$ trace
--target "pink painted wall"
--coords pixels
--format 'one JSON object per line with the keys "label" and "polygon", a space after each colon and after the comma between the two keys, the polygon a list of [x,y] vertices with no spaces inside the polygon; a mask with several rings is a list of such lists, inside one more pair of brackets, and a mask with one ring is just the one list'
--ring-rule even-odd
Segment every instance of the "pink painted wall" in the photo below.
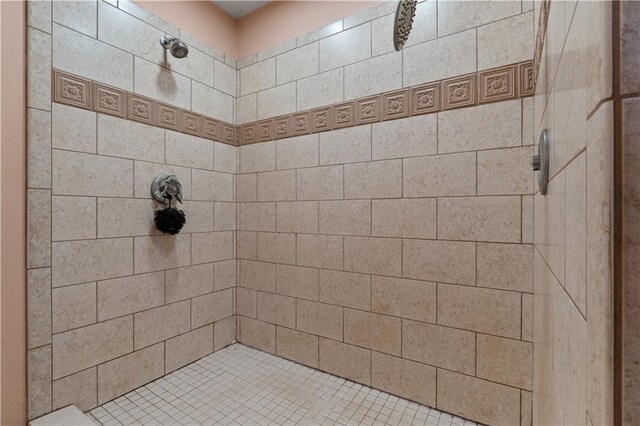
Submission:
{"label": "pink painted wall", "polygon": [[381,3],[381,1],[327,0],[290,1],[286,0],[275,1],[236,21],[210,1],[159,1],[135,0],[137,4],[159,17],[174,24],[233,58],[242,58],[270,47],[299,35],[309,32]]}
{"label": "pink painted wall", "polygon": [[0,358],[0,425],[25,425],[27,415],[26,374],[26,167],[26,4],[22,1],[0,1],[0,92],[1,96],[0,135],[0,239],[0,331],[1,335]]}

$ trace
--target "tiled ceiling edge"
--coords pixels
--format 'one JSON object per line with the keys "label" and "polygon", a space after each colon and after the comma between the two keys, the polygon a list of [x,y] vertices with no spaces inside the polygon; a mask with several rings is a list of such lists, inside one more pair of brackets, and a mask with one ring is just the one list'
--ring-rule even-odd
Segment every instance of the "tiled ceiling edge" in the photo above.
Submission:
{"label": "tiled ceiling edge", "polygon": [[289,114],[282,116],[250,122],[236,126],[239,130],[238,145],[246,145],[302,135],[379,122],[491,103],[510,100],[532,96],[534,92],[533,61],[530,60],[509,65],[392,91]]}
{"label": "tiled ceiling edge", "polygon": [[235,125],[171,105],[141,95],[116,88],[62,71],[53,69],[53,102],[68,105],[143,123],[149,125],[200,137],[231,145],[237,146],[237,130]]}
{"label": "tiled ceiling edge", "polygon": [[536,87],[541,58],[545,40],[549,13],[551,4],[551,0],[542,0],[541,3],[538,21],[534,51],[533,66],[531,72],[532,73],[531,77],[533,81],[533,86],[534,92]]}
{"label": "tiled ceiling edge", "polygon": [[535,83],[535,59],[505,66],[360,98],[353,100],[238,125],[228,123],[133,93],[112,87],[58,70],[53,70],[53,101],[59,103],[86,109],[192,135],[235,146],[246,145],[302,135],[443,111],[533,96]]}

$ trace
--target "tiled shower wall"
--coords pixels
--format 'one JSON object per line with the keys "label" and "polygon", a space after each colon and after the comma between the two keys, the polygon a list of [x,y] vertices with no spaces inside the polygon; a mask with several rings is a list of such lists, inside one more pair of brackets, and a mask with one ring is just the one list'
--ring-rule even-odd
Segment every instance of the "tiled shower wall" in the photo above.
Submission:
{"label": "tiled shower wall", "polygon": [[[170,24],[153,17],[127,0],[111,3],[100,1],[61,2],[35,1],[28,3],[29,72],[28,77],[29,158],[28,169],[28,363],[29,419],[71,403],[86,411],[235,341],[235,194],[236,147],[96,112],[52,102],[51,69],[60,70],[231,123],[235,120],[236,64]],[[182,182],[186,200],[183,206],[188,222],[178,236],[162,236],[153,225],[153,210],[161,206],[150,198],[150,183],[159,172],[175,173]],[[191,47],[188,61],[165,57],[158,41],[162,35],[180,35]]]}
{"label": "tiled shower wall", "polygon": [[[544,46],[534,100],[536,137],[545,127],[551,131],[550,181],[547,195],[535,194],[534,225],[535,244],[534,257],[534,407],[533,416],[534,424],[575,425],[613,424],[613,302],[612,264],[613,104],[610,100],[612,84],[611,53],[611,4],[607,2],[573,2],[551,1]],[[536,23],[539,17],[543,3],[536,2]]]}
{"label": "tiled shower wall", "polygon": [[[532,377],[533,242],[532,101],[531,97],[249,145],[239,147],[239,173],[237,177],[239,278],[237,292],[239,342],[468,418],[490,424],[531,424]],[[238,123],[244,123],[531,59],[533,55],[533,4],[516,2],[485,3],[428,1],[420,4],[410,46],[400,53],[392,52],[391,35],[393,4],[385,4],[239,62]]]}

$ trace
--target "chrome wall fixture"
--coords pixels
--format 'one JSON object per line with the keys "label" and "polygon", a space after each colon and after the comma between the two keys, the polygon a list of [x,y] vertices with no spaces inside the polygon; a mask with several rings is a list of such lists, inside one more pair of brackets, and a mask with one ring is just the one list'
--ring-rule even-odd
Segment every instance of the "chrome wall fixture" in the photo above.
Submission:
{"label": "chrome wall fixture", "polygon": [[532,165],[533,170],[538,172],[538,186],[541,194],[546,196],[549,176],[549,160],[550,152],[549,145],[551,141],[551,137],[549,129],[543,129],[540,135],[538,146],[538,154],[533,156]]}
{"label": "chrome wall fixture", "polygon": [[170,51],[171,55],[176,58],[181,59],[187,57],[189,51],[188,47],[185,43],[178,39],[174,37],[164,37],[164,36],[160,38],[160,43],[162,47]]}
{"label": "chrome wall fixture", "polygon": [[151,186],[151,194],[155,200],[163,204],[165,204],[173,199],[177,200],[178,202],[182,203],[182,188],[178,179],[175,175],[159,174],[154,179]]}
{"label": "chrome wall fixture", "polygon": [[394,29],[393,38],[395,51],[400,51],[404,46],[409,36],[412,26],[416,11],[417,4],[417,0],[400,0],[396,11]]}

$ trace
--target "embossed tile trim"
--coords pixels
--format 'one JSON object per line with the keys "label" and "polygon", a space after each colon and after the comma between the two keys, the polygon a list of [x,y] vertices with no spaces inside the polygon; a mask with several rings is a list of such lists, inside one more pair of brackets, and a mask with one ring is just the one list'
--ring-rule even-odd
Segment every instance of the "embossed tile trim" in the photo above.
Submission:
{"label": "embossed tile trim", "polygon": [[248,144],[257,142],[256,127],[257,127],[256,123],[249,123],[251,124],[244,125],[240,127],[240,144]]}
{"label": "embossed tile trim", "polygon": [[549,13],[551,4],[551,0],[543,0],[540,6],[540,11],[537,28],[533,62],[532,67],[532,83],[530,84],[532,93],[534,92],[537,84],[537,79],[545,40]]}
{"label": "embossed tile trim", "polygon": [[385,93],[381,95],[382,97],[381,104],[382,120],[387,120],[399,118],[408,117],[410,112],[409,91],[408,89],[401,90]]}
{"label": "embossed tile trim", "polygon": [[[53,84],[52,91],[52,97],[54,102],[90,110],[144,123],[152,126],[166,128],[224,143],[237,146],[237,134],[235,125],[227,123],[153,99],[106,85],[102,83],[54,69],[52,73]],[[175,122],[170,119],[172,110],[175,111]]]}
{"label": "embossed tile trim", "polygon": [[291,132],[291,136],[305,135],[311,133],[311,111],[305,111],[298,113],[292,114],[291,124],[292,124]]}
{"label": "embossed tile trim", "polygon": [[361,99],[356,101],[356,107],[355,111],[356,125],[376,122],[381,120],[380,103],[380,95],[370,97]]}
{"label": "embossed tile trim", "polygon": [[411,115],[417,115],[438,112],[440,109],[440,83],[434,83],[430,84],[427,84],[415,87],[411,89],[411,98],[410,102],[411,106]]}
{"label": "embossed tile trim", "polygon": [[480,72],[478,79],[478,95],[480,104],[505,100],[515,99],[517,94],[516,87],[516,66],[509,66],[493,70]]}
{"label": "embossed tile trim", "polygon": [[355,103],[352,101],[334,105],[333,110],[332,119],[333,117],[334,128],[340,128],[349,127],[355,125]]}
{"label": "embossed tile trim", "polygon": [[316,109],[311,112],[312,116],[312,132],[314,133],[326,131],[330,130],[334,127],[332,127],[331,107],[325,107]]}
{"label": "embossed tile trim", "polygon": [[534,72],[533,63],[527,63],[519,64],[518,67],[519,89],[521,96],[526,96],[533,95],[535,87]]}
{"label": "embossed tile trim", "polygon": [[444,80],[442,84],[443,105],[442,106],[443,110],[475,105],[476,97],[476,89],[475,85],[476,77],[475,73],[465,76]]}
{"label": "embossed tile trim", "polygon": [[287,138],[291,136],[291,116],[287,115],[287,116],[278,117],[274,119],[274,138],[277,139]]}
{"label": "embossed tile trim", "polygon": [[274,133],[275,119],[267,119],[269,120],[264,120],[257,123],[257,138],[258,142],[268,141],[274,139]]}

